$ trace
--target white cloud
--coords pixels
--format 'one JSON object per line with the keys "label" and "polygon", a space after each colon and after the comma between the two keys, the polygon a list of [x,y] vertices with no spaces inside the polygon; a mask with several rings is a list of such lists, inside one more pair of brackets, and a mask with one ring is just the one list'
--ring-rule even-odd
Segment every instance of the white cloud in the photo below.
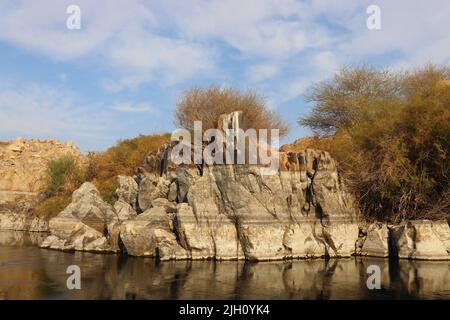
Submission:
{"label": "white cloud", "polygon": [[[99,1],[76,0],[82,11],[82,30],[70,31],[65,28],[66,7],[74,2],[70,0],[12,1],[0,1],[0,39],[53,59],[98,65],[100,76],[95,81],[108,92],[115,93],[125,89],[138,91],[143,84],[156,84],[160,87],[170,87],[206,76],[208,80],[233,84],[239,83],[240,71],[244,79],[261,89],[274,106],[299,97],[311,83],[329,77],[343,64],[378,61],[398,67],[410,67],[429,62],[445,63],[450,61],[450,34],[448,30],[450,2],[446,0],[436,0],[432,2],[399,0],[395,1],[381,0],[376,3],[381,7],[382,30],[370,31],[366,29],[367,7],[373,1],[325,0],[297,1],[293,0],[199,0],[183,1],[173,0],[145,1],[137,0]],[[139,110],[138,104],[130,103],[127,108]]]}
{"label": "white cloud", "polygon": [[1,121],[0,134],[6,136],[19,134],[28,137],[50,138],[57,137],[63,137],[83,145],[92,147],[98,144],[103,139],[107,139],[111,132],[112,128],[118,128],[116,123],[113,127],[114,122],[111,115],[101,111],[95,106],[83,105],[78,103],[75,95],[69,92],[64,92],[46,86],[31,84],[18,89],[6,89],[0,90],[0,117]]}
{"label": "white cloud", "polygon": [[104,67],[109,67],[118,81],[103,81],[104,86],[113,91],[118,91],[124,88],[136,89],[143,83],[154,80],[163,81],[169,84],[181,82],[206,70],[211,71],[214,64],[213,52],[208,46],[186,41],[173,35],[160,35],[155,16],[149,5],[141,1],[98,1],[78,0],[77,5],[81,7],[82,26],[81,30],[67,30],[65,21],[67,18],[66,7],[74,2],[68,0],[58,1],[45,0],[41,1],[24,1],[19,4],[12,1],[5,1],[0,4],[0,39],[20,46],[58,60],[71,60],[88,58]]}
{"label": "white cloud", "polygon": [[276,65],[270,64],[257,64],[259,65],[254,65],[249,67],[247,71],[247,76],[251,82],[258,82],[266,80],[271,78],[278,74],[279,70],[280,72],[280,68]]}
{"label": "white cloud", "polygon": [[144,103],[135,103],[128,102],[124,103],[119,103],[113,106],[112,108],[117,111],[128,113],[154,113],[156,112],[153,107],[148,104]]}

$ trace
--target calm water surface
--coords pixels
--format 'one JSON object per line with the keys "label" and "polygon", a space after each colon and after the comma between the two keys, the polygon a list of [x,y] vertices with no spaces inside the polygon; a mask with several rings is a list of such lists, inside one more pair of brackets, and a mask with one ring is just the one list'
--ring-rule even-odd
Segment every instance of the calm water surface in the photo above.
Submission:
{"label": "calm water surface", "polygon": [[[285,262],[263,262],[259,263],[196,261],[158,262],[153,259],[126,257],[85,253],[65,253],[51,250],[39,249],[36,245],[46,235],[0,231],[0,299],[450,299],[450,262],[431,262],[402,260],[396,263],[387,259],[367,258],[334,259],[328,260],[300,260]],[[380,266],[382,273],[382,290],[368,290],[366,286],[367,267],[373,264]],[[81,290],[67,290],[66,285],[67,275],[66,270],[69,265],[80,265],[82,275]]]}

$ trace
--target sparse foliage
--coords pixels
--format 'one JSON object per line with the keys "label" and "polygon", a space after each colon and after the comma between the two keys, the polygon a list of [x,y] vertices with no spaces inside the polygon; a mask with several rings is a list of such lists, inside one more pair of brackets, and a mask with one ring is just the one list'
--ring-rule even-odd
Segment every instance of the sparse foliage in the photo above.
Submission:
{"label": "sparse foliage", "polygon": [[[362,212],[370,218],[396,221],[406,219],[423,218],[438,219],[450,217],[449,181],[450,163],[450,73],[447,67],[426,66],[422,69],[402,74],[383,71],[355,69],[345,69],[330,82],[316,86],[310,99],[316,103],[309,117],[301,119],[300,123],[322,133],[332,133],[333,144],[330,151],[339,162],[343,174],[358,197]],[[338,120],[332,120],[335,114]]]}
{"label": "sparse foliage", "polygon": [[254,92],[243,93],[237,90],[230,88],[223,88],[216,86],[211,86],[205,88],[195,87],[184,93],[178,102],[174,115],[174,119],[175,125],[189,130],[193,129],[194,121],[202,121],[203,130],[216,127],[216,121],[221,114],[230,113],[234,111],[242,111],[250,127],[256,129],[279,129],[280,136],[284,136],[288,133],[289,129],[287,125],[278,114],[268,109],[264,99]]}

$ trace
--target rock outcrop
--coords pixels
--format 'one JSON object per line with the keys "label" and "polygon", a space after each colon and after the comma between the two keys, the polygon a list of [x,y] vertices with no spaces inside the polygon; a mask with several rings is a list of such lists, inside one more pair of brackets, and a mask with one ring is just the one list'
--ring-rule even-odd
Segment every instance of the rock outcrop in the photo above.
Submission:
{"label": "rock outcrop", "polygon": [[360,247],[357,246],[356,253],[363,256],[384,257],[388,257],[390,253],[389,246],[389,230],[387,224],[379,223],[374,223],[368,226],[367,230],[363,231],[361,236],[360,243]]}
{"label": "rock outcrop", "polygon": [[395,253],[400,258],[404,258],[426,260],[450,260],[450,228],[447,221],[414,220],[406,222],[392,228],[392,240]]}
{"label": "rock outcrop", "polygon": [[[259,164],[188,164],[176,165],[171,160],[171,152],[177,142],[164,144],[158,151],[149,153],[134,177],[118,176],[117,201],[112,207],[102,200],[98,191],[91,183],[84,183],[73,195],[72,203],[49,223],[51,234],[40,246],[53,249],[104,252],[125,252],[133,256],[157,257],[162,260],[201,259],[232,260],[246,259],[255,261],[300,258],[364,256],[384,257],[395,255],[401,258],[437,260],[450,258],[450,229],[447,221],[411,221],[396,226],[379,223],[369,224],[360,220],[354,197],[348,192],[339,175],[337,165],[328,152],[311,149],[298,149],[299,143],[293,148],[283,148],[279,155],[279,170],[274,174],[263,174]],[[217,123],[218,129],[235,131],[246,124],[241,112],[220,116]],[[30,226],[40,224],[34,221]]]}
{"label": "rock outcrop", "polygon": [[0,190],[5,191],[40,192],[44,186],[46,181],[46,173],[47,163],[51,160],[57,159],[63,156],[71,156],[82,164],[86,161],[84,157],[75,145],[69,142],[61,143],[55,140],[26,140],[22,138],[18,138],[9,142],[0,144]]}
{"label": "rock outcrop", "polygon": [[49,226],[51,234],[41,245],[40,247],[67,251],[82,251],[113,252],[119,252],[119,217],[112,207],[102,200],[98,191],[93,184],[86,182],[77,190],[72,194],[72,202],[68,207],[55,217],[50,219]]}
{"label": "rock outcrop", "polygon": [[[176,259],[207,259],[228,260],[232,259],[269,260],[314,257],[347,257],[354,253],[359,231],[353,197],[346,190],[339,176],[335,162],[328,153],[309,149],[298,152],[281,153],[281,168],[276,175],[261,175],[260,165],[186,165],[174,166],[170,159],[171,144],[167,144],[158,151],[147,155],[144,165],[136,179],[139,183],[138,206],[145,213],[123,223],[121,227],[121,238],[128,253],[137,256],[158,256],[161,260]],[[219,117],[218,127],[222,129],[233,129],[246,123],[239,112]]]}
{"label": "rock outcrop", "polygon": [[61,143],[55,140],[26,140],[21,138],[8,142],[0,142],[0,230],[48,231],[48,222],[34,215],[31,209],[39,199],[39,194],[42,190],[45,184],[47,177],[46,169],[49,161],[65,156],[72,156],[81,165],[86,164],[86,159],[76,147],[71,142]]}

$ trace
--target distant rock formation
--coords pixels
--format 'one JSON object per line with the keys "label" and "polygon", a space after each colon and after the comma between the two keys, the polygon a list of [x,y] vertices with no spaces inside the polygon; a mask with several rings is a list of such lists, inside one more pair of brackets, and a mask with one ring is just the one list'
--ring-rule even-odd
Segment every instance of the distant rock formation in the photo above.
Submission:
{"label": "distant rock formation", "polygon": [[22,138],[17,138],[16,140],[0,143],[0,229],[36,231],[44,231],[48,230],[48,222],[35,216],[31,210],[33,206],[39,199],[39,194],[45,185],[47,177],[46,171],[48,161],[68,155],[72,156],[81,164],[85,163],[86,159],[76,147],[71,142],[61,143],[55,140],[26,140]]}
{"label": "distant rock formation", "polygon": [[40,192],[45,185],[47,163],[52,160],[69,155],[81,162],[85,161],[84,157],[76,146],[74,146],[71,142],[61,143],[56,140],[26,140],[20,137],[15,140],[5,143],[0,143],[0,190],[5,191]]}

